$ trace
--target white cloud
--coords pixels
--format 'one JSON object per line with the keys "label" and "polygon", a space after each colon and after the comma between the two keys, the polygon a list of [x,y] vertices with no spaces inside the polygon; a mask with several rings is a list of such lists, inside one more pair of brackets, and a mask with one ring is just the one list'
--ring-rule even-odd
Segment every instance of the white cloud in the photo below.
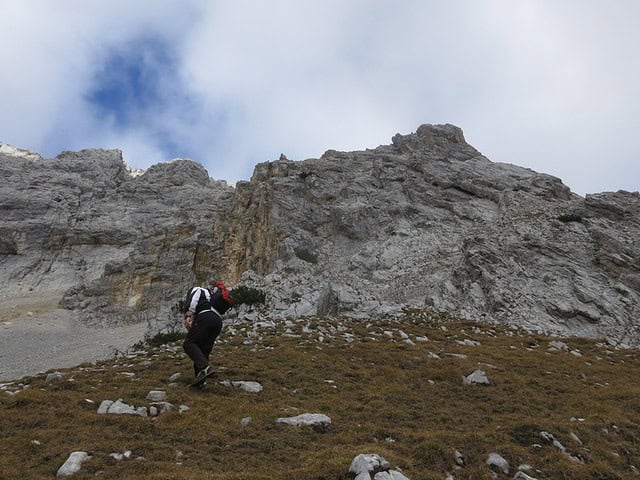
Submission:
{"label": "white cloud", "polygon": [[[389,143],[393,134],[413,131],[422,123],[455,123],[464,129],[468,141],[493,160],[514,163],[559,176],[577,192],[640,188],[640,167],[636,157],[640,109],[640,59],[635,52],[640,36],[635,24],[640,14],[640,4],[634,0],[619,0],[614,8],[597,1],[505,0],[439,2],[374,0],[296,2],[292,0],[220,2],[62,0],[58,2],[3,0],[4,29],[0,30],[0,52],[5,64],[0,81],[0,139],[51,155],[51,148],[70,149],[103,146],[122,148],[132,165],[145,167],[164,158],[158,132],[171,132],[172,141],[185,146],[185,155],[205,164],[212,176],[233,181],[249,177],[254,163],[276,159],[281,152],[294,160],[318,156],[326,149],[353,150]],[[110,50],[144,34],[156,35],[173,44],[179,55],[179,78],[192,105],[166,102],[125,132],[107,118],[100,118],[84,97]]]}

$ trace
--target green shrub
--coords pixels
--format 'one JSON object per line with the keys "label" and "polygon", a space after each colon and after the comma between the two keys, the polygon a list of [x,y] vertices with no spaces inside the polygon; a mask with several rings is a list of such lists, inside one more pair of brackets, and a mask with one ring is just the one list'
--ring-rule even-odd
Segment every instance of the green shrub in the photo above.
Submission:
{"label": "green shrub", "polygon": [[260,290],[254,288],[241,285],[232,289],[231,294],[234,304],[235,305],[247,304],[248,305],[260,304],[264,304],[266,296],[264,292]]}

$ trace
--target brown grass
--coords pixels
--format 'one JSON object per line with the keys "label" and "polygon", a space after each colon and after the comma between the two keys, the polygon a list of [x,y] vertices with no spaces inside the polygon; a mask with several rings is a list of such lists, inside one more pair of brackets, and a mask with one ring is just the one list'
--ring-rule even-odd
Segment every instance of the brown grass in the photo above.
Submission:
{"label": "brown grass", "polygon": [[[20,380],[30,386],[13,396],[0,392],[0,479],[52,478],[72,450],[85,450],[94,455],[73,478],[182,479],[347,479],[350,461],[359,453],[378,453],[411,479],[444,479],[449,472],[459,479],[492,479],[492,473],[484,463],[489,453],[497,452],[509,461],[511,478],[521,463],[533,466],[529,474],[539,479],[611,479],[638,478],[631,471],[640,465],[640,388],[637,383],[638,351],[611,351],[593,341],[578,339],[564,340],[583,356],[548,350],[548,338],[459,321],[437,322],[432,315],[416,313],[399,322],[370,322],[329,319],[302,320],[289,326],[298,337],[285,335],[285,326],[263,331],[253,344],[245,344],[246,331],[226,329],[211,357],[218,373],[201,392],[187,386],[193,372],[178,343],[135,356],[66,370],[64,379],[46,384],[44,375]],[[136,406],[148,406],[145,396],[151,389],[166,389],[170,403],[190,406],[190,412],[165,414],[155,418],[96,414],[102,399],[119,399]],[[276,418],[308,412],[329,414],[333,424],[325,430],[292,427],[274,423]],[[258,395],[222,386],[216,380],[258,380],[265,389]],[[463,386],[462,377],[479,368],[485,371],[493,384],[489,386]],[[580,463],[575,462],[539,437],[542,430],[552,433]],[[183,374],[178,386],[167,386],[167,378],[176,371]],[[132,450],[132,459],[117,461],[108,455]],[[454,450],[465,455],[465,467],[455,469]],[[481,346],[461,346],[455,341],[469,338],[480,342]],[[398,330],[406,332],[416,344],[412,347],[401,340]],[[252,416],[249,426],[240,426],[241,418]],[[416,336],[428,336],[429,342],[416,342]],[[450,353],[466,354],[466,359],[445,355]],[[429,358],[429,351],[441,355],[440,359]],[[320,329],[325,331],[323,343],[318,341]],[[571,434],[577,435],[584,445],[577,444]],[[134,377],[123,376],[121,372],[134,372]],[[349,343],[343,333],[354,335]],[[332,335],[328,330],[344,328]],[[382,332],[393,331],[393,339]],[[311,333],[302,330],[307,323]]]}

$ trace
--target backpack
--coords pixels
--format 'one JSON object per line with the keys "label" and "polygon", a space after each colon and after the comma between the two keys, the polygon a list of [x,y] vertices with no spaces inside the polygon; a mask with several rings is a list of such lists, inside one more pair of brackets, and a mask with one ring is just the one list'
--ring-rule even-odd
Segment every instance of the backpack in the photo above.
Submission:
{"label": "backpack", "polygon": [[223,314],[233,306],[233,300],[229,291],[223,282],[219,281],[213,282],[213,289],[210,285],[209,291],[211,294],[210,303],[213,308],[221,314]]}
{"label": "backpack", "polygon": [[[203,310],[213,307],[221,314],[223,314],[232,307],[233,303],[230,293],[224,283],[220,281],[215,281],[207,288],[202,288],[206,294],[200,297],[196,310],[196,314]],[[200,287],[195,287],[189,289],[186,293],[184,300],[179,300],[179,305],[182,315],[188,311],[193,297]]]}
{"label": "backpack", "polygon": [[[201,287],[192,287],[187,290],[184,300],[180,300],[179,303],[180,309],[182,314],[186,314],[189,309],[192,299],[195,294]],[[210,301],[210,295],[207,289],[202,289],[206,294],[200,297],[198,304],[196,308],[196,313],[206,308],[210,307],[209,299]]]}

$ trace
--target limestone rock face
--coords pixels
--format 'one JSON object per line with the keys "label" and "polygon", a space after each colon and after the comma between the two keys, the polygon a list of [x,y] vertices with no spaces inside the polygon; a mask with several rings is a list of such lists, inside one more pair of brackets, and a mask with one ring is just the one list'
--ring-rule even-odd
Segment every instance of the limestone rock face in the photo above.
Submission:
{"label": "limestone rock face", "polygon": [[354,152],[327,151],[321,158],[292,162],[285,157],[256,165],[251,181],[239,182],[235,189],[212,179],[199,164],[185,159],[157,165],[133,178],[117,150],[90,150],[64,153],[49,161],[29,152],[6,148],[0,150],[0,281],[3,295],[29,295],[30,290],[49,293],[64,307],[80,315],[86,322],[154,319],[161,324],[173,318],[171,308],[190,285],[203,282],[214,274],[232,286],[238,282],[265,290],[268,299],[261,311],[236,310],[235,314],[284,318],[290,316],[344,314],[362,318],[401,311],[404,307],[427,307],[474,319],[513,324],[550,333],[602,336],[628,343],[639,336],[635,322],[640,316],[640,194],[620,191],[578,197],[557,178],[517,166],[492,162],[465,141],[462,130],[452,125],[421,125],[414,134],[394,136],[390,145]]}
{"label": "limestone rock face", "polygon": [[233,190],[223,182],[212,181],[202,166],[189,160],[179,160],[154,166],[138,177],[130,176],[119,150],[85,150],[78,152],[64,152],[54,159],[34,161],[23,156],[0,154],[0,281],[3,297],[48,296],[58,300],[60,306],[79,313],[86,323],[128,322],[169,316],[172,306],[190,284],[204,281],[219,265],[221,241],[214,234],[225,230],[219,223],[230,208]]}
{"label": "limestone rock face", "polygon": [[244,274],[248,282],[267,291],[272,316],[286,316],[341,313],[364,317],[408,307],[430,307],[470,318],[513,324],[550,333],[604,336],[625,342],[638,335],[634,324],[639,315],[640,276],[640,195],[636,192],[601,193],[583,198],[575,194],[557,178],[514,165],[491,162],[465,141],[461,129],[450,125],[422,125],[415,134],[394,136],[392,145],[351,153],[328,151],[321,158],[295,162],[283,159],[258,165],[250,182],[239,184],[236,192],[226,273],[234,279],[247,270],[254,270],[259,276]]}

